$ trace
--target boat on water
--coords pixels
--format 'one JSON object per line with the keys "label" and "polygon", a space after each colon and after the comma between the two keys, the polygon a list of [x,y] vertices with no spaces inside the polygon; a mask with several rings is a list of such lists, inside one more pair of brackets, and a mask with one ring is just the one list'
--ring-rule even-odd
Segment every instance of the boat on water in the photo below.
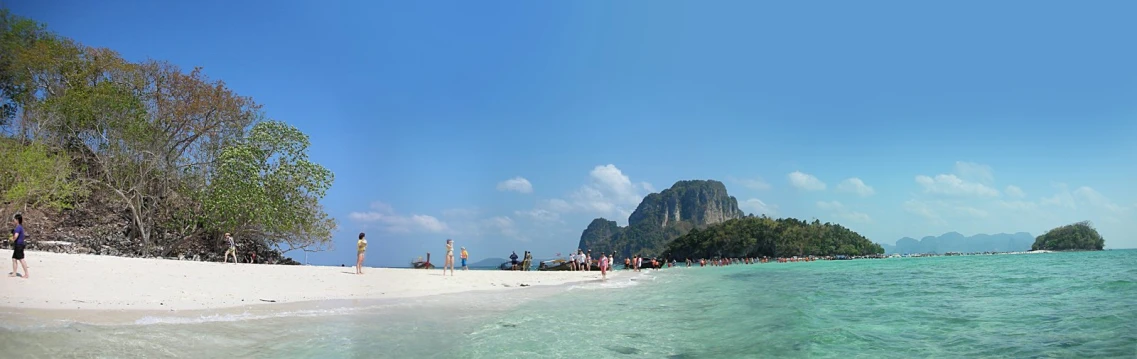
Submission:
{"label": "boat on water", "polygon": [[560,259],[550,260],[541,262],[538,267],[538,271],[570,271],[571,269],[570,262],[566,260]]}
{"label": "boat on water", "polygon": [[420,257],[416,260],[412,260],[411,267],[415,269],[432,269],[436,267],[430,262],[430,253],[428,252],[424,261],[422,257]]}
{"label": "boat on water", "polygon": [[[562,259],[557,259],[555,260],[550,260],[541,262],[538,267],[538,271],[571,271],[572,269],[570,261]],[[599,262],[596,260],[591,261],[590,271],[600,271]],[[644,267],[648,266],[646,263]]]}

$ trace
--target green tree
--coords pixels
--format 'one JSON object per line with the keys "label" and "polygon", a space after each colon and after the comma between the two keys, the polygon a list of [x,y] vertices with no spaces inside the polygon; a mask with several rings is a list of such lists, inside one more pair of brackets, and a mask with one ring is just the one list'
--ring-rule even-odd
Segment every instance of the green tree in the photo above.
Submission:
{"label": "green tree", "polygon": [[270,244],[284,250],[318,248],[329,244],[337,223],[327,215],[318,202],[334,182],[334,173],[309,160],[306,152],[309,145],[309,137],[294,127],[282,122],[266,121],[254,125],[246,139],[222,150],[218,170],[211,183],[205,205],[211,227],[218,232],[228,231],[266,239]]}
{"label": "green tree", "polygon": [[[84,210],[118,214],[130,225],[129,237],[138,241],[121,250],[127,253],[169,255],[176,251],[209,251],[209,244],[223,226],[236,226],[279,248],[321,249],[336,225],[318,202],[333,180],[330,172],[306,159],[307,137],[294,128],[275,122],[257,127],[264,117],[260,106],[250,98],[234,94],[222,81],[209,80],[199,67],[186,72],[167,62],[150,60],[139,63],[126,61],[110,49],[89,47],[48,31],[44,26],[0,8],[0,127],[6,160],[19,160],[0,169],[0,193],[7,202],[26,202],[46,208],[78,207]],[[235,176],[245,161],[254,166],[255,183],[262,192],[256,199],[256,212],[231,212],[230,223],[217,224],[214,209],[243,207],[216,198],[223,190],[241,195],[242,184]],[[88,198],[99,198],[88,205],[80,203]],[[99,195],[81,196],[87,189]]]}
{"label": "green tree", "polygon": [[0,158],[0,195],[5,202],[13,203],[19,206],[28,205],[35,207],[45,207],[56,210],[69,209],[87,193],[81,182],[71,180],[74,173],[69,157],[66,152],[52,153],[47,146],[40,144],[22,144],[12,139],[0,139],[0,153],[5,153]]}

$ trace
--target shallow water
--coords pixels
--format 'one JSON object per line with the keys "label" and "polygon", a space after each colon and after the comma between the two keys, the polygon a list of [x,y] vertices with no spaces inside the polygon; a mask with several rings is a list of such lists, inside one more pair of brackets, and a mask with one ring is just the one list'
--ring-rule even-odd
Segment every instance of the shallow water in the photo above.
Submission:
{"label": "shallow water", "polygon": [[0,330],[0,348],[19,357],[168,357],[475,358],[524,355],[528,357],[675,358],[726,357],[832,358],[843,357],[900,358],[976,357],[993,358],[1137,358],[1137,249],[1093,252],[889,259],[728,266],[719,268],[681,268],[630,274],[602,283],[588,283],[559,288],[529,288],[508,293],[478,293],[429,298],[335,310],[314,310],[267,317],[235,315],[187,318],[149,317],[135,325],[101,326],[54,322],[41,327],[7,326]]}

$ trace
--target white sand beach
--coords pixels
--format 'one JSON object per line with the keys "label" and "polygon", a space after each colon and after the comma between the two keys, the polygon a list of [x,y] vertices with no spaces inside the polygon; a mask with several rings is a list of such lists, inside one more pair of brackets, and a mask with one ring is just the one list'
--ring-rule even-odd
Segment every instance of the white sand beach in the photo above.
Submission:
{"label": "white sand beach", "polygon": [[0,258],[4,258],[4,276],[0,278],[0,307],[33,309],[106,310],[197,310],[230,308],[254,305],[329,300],[406,298],[473,291],[498,290],[521,290],[528,286],[555,285],[601,279],[600,272],[567,272],[457,271],[455,276],[443,276],[441,269],[425,270],[381,268],[364,268],[364,275],[354,275],[354,267],[295,266],[201,262],[50,253],[28,251],[27,258],[31,278],[9,278],[11,250],[0,250]]}

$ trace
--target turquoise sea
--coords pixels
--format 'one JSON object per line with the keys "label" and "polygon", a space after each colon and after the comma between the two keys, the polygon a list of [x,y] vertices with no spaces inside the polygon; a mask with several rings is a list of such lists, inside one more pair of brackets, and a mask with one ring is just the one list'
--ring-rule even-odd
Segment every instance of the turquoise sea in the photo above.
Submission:
{"label": "turquoise sea", "polygon": [[0,348],[6,357],[66,358],[70,357],[408,358],[850,358],[1137,358],[1137,249],[1093,252],[913,258],[748,265],[699,268],[677,268],[633,274],[629,272],[609,281],[488,293],[471,293],[410,300],[361,303],[293,311],[271,315],[232,314],[191,317],[146,317],[134,324],[109,326],[62,322],[22,325],[4,324],[0,330]]}

